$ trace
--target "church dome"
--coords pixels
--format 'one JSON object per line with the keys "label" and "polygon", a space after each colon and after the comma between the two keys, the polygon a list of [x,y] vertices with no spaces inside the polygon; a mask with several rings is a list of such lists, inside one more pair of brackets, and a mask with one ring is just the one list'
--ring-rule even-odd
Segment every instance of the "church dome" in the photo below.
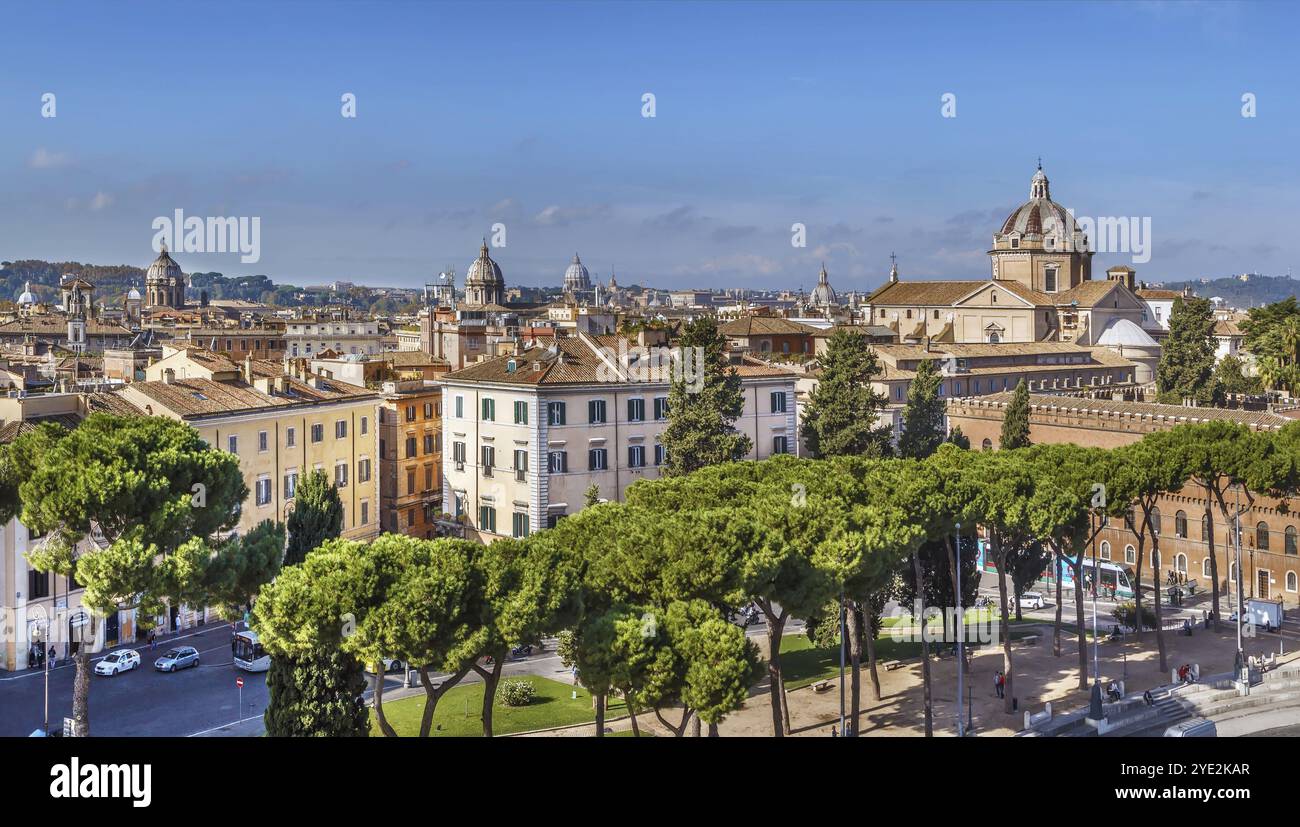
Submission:
{"label": "church dome", "polygon": [[1022,236],[1040,236],[1054,232],[1063,239],[1069,239],[1077,225],[1064,207],[1050,199],[1050,184],[1040,165],[1031,180],[1030,199],[1011,213],[1002,226],[1000,234],[1004,235],[1016,233]]}
{"label": "church dome", "polygon": [[127,295],[127,300],[141,300],[141,295],[137,289],[133,285]]}
{"label": "church dome", "polygon": [[183,274],[180,267],[170,256],[165,246],[164,246],[157,258],[152,262],[146,272],[146,280],[173,280],[183,278]]}
{"label": "church dome", "polygon": [[489,256],[485,241],[481,247],[479,257],[471,264],[465,280],[466,286],[487,285],[505,286],[501,268]]}
{"label": "church dome", "polygon": [[587,290],[591,287],[589,271],[581,262],[579,256],[575,253],[573,260],[566,270],[564,277],[564,286],[566,290]]}
{"label": "church dome", "polygon": [[827,272],[823,263],[819,276],[817,285],[813,290],[809,300],[812,305],[820,307],[827,307],[838,305],[838,296],[829,283]]}
{"label": "church dome", "polygon": [[1113,348],[1119,347],[1142,348],[1157,348],[1158,344],[1151,336],[1138,325],[1129,319],[1112,319],[1103,330],[1097,341],[1097,345]]}
{"label": "church dome", "polygon": [[36,303],[36,299],[30,288],[30,281],[26,282],[24,292],[19,297],[17,301],[18,305],[31,305]]}

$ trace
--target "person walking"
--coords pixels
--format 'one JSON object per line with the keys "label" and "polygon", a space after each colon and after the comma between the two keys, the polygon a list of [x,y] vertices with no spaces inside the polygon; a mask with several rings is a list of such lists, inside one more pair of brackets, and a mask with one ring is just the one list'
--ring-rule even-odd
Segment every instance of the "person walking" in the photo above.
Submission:
{"label": "person walking", "polygon": [[995,676],[994,683],[995,681],[995,689],[997,697],[1001,699],[1005,697],[1004,694],[1005,689],[1004,676],[1002,671],[998,671]]}

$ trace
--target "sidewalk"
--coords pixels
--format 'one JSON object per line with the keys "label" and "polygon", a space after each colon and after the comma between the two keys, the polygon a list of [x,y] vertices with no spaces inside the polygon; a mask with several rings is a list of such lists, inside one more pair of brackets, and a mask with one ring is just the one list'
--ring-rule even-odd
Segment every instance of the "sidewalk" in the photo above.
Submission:
{"label": "sidewalk", "polygon": [[241,722],[234,722],[214,729],[192,734],[187,737],[260,737],[266,734],[263,717],[259,714],[245,719]]}

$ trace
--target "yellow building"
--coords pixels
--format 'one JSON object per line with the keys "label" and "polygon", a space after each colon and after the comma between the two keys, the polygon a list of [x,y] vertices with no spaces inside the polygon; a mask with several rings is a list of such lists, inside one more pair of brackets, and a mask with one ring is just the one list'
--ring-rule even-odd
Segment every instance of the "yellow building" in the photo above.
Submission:
{"label": "yellow building", "polygon": [[434,538],[434,522],[441,510],[442,490],[441,459],[441,386],[420,380],[384,383],[378,414],[380,426],[379,454],[380,496],[380,525],[383,530],[428,539]]}

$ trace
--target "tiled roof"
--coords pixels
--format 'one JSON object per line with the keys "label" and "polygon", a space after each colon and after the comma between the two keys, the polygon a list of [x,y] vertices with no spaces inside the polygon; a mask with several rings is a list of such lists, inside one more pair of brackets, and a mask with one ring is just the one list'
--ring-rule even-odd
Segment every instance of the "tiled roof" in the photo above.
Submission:
{"label": "tiled roof", "polygon": [[[1291,421],[1285,417],[1266,411],[1253,411],[1207,407],[1196,408],[1165,404],[1082,398],[1043,394],[1030,394],[1029,398],[1031,410],[1052,407],[1083,412],[1097,412],[1114,415],[1148,416],[1153,418],[1163,416],[1168,420],[1182,419],[1188,422],[1218,420],[1241,423],[1265,429],[1279,428]],[[1013,394],[1006,392],[979,397],[979,401],[995,405],[1004,405],[1010,402]]]}
{"label": "tiled roof", "polygon": [[[0,325],[0,334],[37,334],[65,336],[67,331],[67,320],[61,316],[43,315],[9,321]],[[130,329],[118,324],[106,324],[99,321],[87,319],[86,324],[86,334],[91,335],[128,336],[132,335]]]}
{"label": "tiled roof", "polygon": [[778,317],[754,316],[746,316],[725,323],[719,327],[719,332],[726,336],[739,337],[758,335],[815,335],[820,331],[816,328],[786,319]]}
{"label": "tiled roof", "polygon": [[1059,306],[1068,305],[1077,302],[1079,307],[1093,307],[1118,286],[1118,282],[1107,280],[1090,280],[1082,282],[1078,285],[1068,290],[1055,294],[1054,303]]}
{"label": "tiled roof", "polygon": [[1138,296],[1144,299],[1157,300],[1171,300],[1179,298],[1182,294],[1180,292],[1171,290],[1143,288],[1135,291]]}
{"label": "tiled roof", "polygon": [[117,392],[101,392],[99,393],[90,393],[83,395],[83,401],[88,413],[102,412],[120,416],[132,416],[144,414],[141,410],[125,399]]}
{"label": "tiled roof", "polygon": [[1235,322],[1226,320],[1218,320],[1215,324],[1213,332],[1215,336],[1243,336],[1243,333]]}
{"label": "tiled roof", "polygon": [[193,417],[350,399],[360,399],[376,395],[364,388],[330,379],[320,381],[321,387],[315,388],[297,379],[288,379],[289,388],[286,394],[269,395],[244,382],[225,382],[202,379],[177,379],[172,382],[156,381],[131,383],[125,391],[139,394],[182,416]]}
{"label": "tiled roof", "polygon": [[990,281],[986,279],[963,281],[917,281],[888,283],[872,293],[866,301],[872,304],[924,306],[937,305],[948,306]]}

